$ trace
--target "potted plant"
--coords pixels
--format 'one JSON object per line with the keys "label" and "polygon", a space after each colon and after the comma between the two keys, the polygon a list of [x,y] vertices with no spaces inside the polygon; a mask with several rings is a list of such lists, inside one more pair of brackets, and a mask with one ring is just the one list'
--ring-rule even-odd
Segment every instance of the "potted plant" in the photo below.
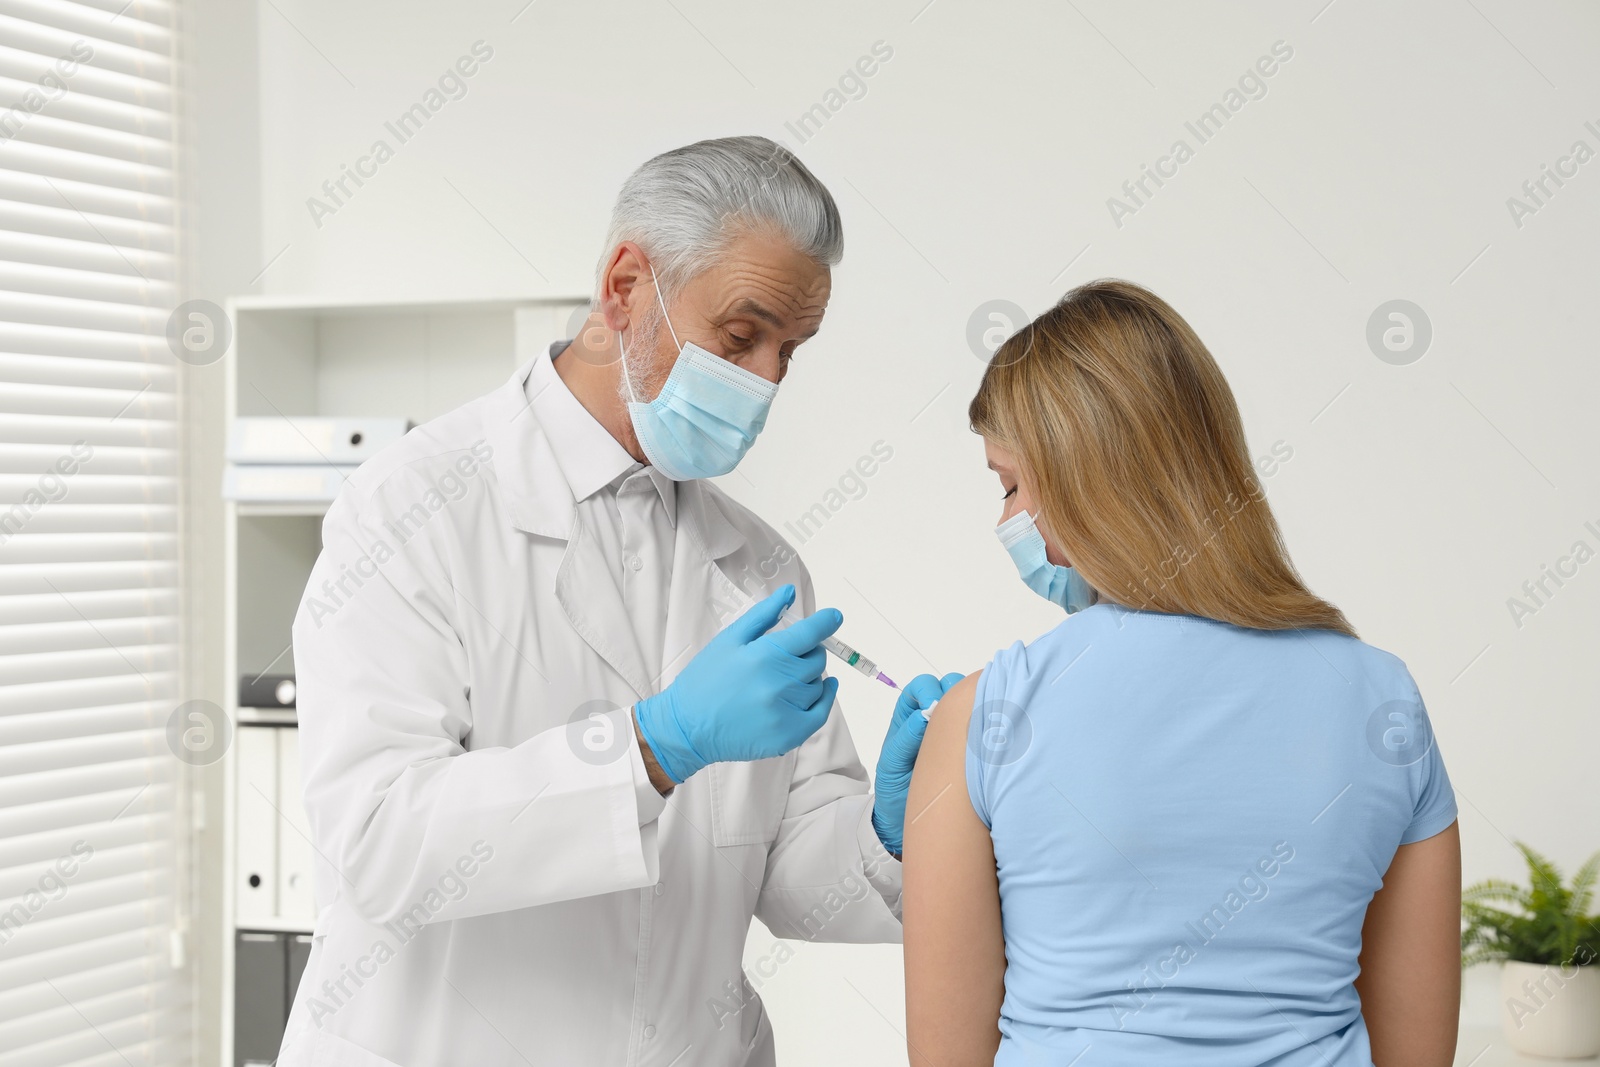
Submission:
{"label": "potted plant", "polygon": [[1600,1054],[1600,915],[1587,914],[1600,873],[1600,852],[1588,859],[1568,885],[1552,863],[1523,843],[1516,842],[1529,867],[1530,884],[1524,887],[1502,879],[1491,879],[1465,889],[1462,896],[1463,930],[1461,935],[1463,968],[1485,961],[1504,961],[1501,983],[1503,1030],[1514,1050],[1528,1055],[1556,1058],[1583,1058]]}

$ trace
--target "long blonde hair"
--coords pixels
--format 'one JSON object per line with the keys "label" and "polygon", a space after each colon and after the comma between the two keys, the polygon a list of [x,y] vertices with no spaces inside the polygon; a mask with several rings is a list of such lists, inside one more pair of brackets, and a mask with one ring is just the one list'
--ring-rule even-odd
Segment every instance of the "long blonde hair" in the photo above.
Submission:
{"label": "long blonde hair", "polygon": [[1340,609],[1310,593],[1294,568],[1252,462],[1233,394],[1213,357],[1182,317],[1154,293],[1124,280],[1099,280],[1076,288],[996,351],[968,411],[973,429],[1016,456],[1035,497],[1036,521],[1101,597],[1141,610],[1201,616],[1262,631],[1313,628],[1356,634]]}

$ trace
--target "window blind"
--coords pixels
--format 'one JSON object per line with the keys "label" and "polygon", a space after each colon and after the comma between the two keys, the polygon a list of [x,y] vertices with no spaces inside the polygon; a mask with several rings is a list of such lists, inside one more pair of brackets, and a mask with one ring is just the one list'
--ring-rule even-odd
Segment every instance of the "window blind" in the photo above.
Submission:
{"label": "window blind", "polygon": [[165,336],[174,279],[173,4],[147,0],[0,0],[0,1067],[172,1064],[190,1060],[190,998],[181,967],[178,797],[182,778],[165,736],[180,688],[176,365]]}

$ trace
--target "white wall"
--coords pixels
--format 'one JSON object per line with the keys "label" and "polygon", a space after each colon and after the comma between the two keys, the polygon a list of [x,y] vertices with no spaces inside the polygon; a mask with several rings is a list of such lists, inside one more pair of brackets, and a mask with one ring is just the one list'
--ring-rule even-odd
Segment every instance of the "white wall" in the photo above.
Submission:
{"label": "white wall", "polygon": [[[1519,228],[1505,201],[1579,139],[1600,152],[1600,78],[1592,61],[1600,10],[1576,2],[1308,0],[1291,4],[1023,3],[821,1],[802,7],[699,0],[588,3],[463,0],[447,5],[281,0],[260,7],[262,290],[343,299],[422,299],[586,292],[611,198],[627,171],[651,154],[702,137],[754,131],[786,140],[833,189],[845,215],[848,243],[824,332],[801,352],[762,442],[728,486],[780,528],[812,506],[879,439],[895,456],[803,549],[824,600],[846,611],[846,635],[896,674],[978,668],[996,647],[1047,628],[1055,615],[1019,584],[990,533],[1000,501],[963,413],[983,367],[964,337],[979,304],[1003,297],[1036,314],[1073,283],[1112,274],[1149,284],[1189,318],[1231,376],[1257,453],[1285,441],[1294,455],[1266,484],[1309,584],[1342,606],[1369,640],[1404,657],[1422,686],[1461,802],[1468,879],[1519,871],[1509,839],[1526,839],[1571,868],[1600,844],[1593,770],[1599,727],[1600,562],[1587,564],[1519,627],[1506,601],[1579,540],[1600,551],[1592,309],[1600,228],[1600,160],[1589,162]],[[788,1062],[902,1062],[898,950],[805,946],[764,988]],[[1380,362],[1364,340],[1368,315],[1393,297],[1421,304],[1434,325],[1431,350],[1407,367]],[[494,57],[405,145],[383,129],[479,39]],[[1212,141],[1202,145],[1184,128],[1279,40],[1294,53]],[[804,145],[786,128],[880,40],[893,57]],[[1196,154],[1132,216],[1113,223],[1106,200],[1182,136]],[[314,224],[306,199],[383,137],[396,154],[335,213]],[[849,719],[866,761],[875,758],[889,694],[846,682]]]}

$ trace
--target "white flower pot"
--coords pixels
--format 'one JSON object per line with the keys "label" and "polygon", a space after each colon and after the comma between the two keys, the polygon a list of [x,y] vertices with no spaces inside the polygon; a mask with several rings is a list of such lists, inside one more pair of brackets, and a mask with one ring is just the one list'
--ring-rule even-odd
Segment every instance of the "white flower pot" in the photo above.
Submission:
{"label": "white flower pot", "polygon": [[1578,1059],[1600,1055],[1600,966],[1559,966],[1506,961],[1501,977],[1502,1023],[1505,1036],[1515,1051],[1526,1055],[1562,1059]]}

